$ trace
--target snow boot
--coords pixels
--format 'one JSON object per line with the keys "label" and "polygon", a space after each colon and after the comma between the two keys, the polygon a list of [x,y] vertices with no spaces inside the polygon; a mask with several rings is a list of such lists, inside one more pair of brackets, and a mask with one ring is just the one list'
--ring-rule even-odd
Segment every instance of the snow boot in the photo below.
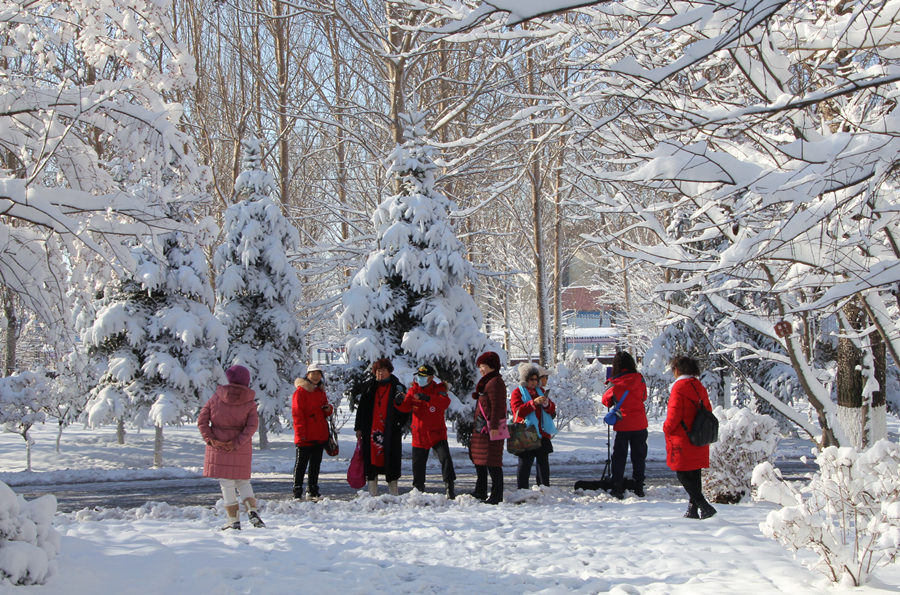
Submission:
{"label": "snow boot", "polygon": [[634,493],[637,497],[645,497],[644,486],[642,482],[636,482],[635,484],[634,491],[633,489]]}
{"label": "snow boot", "polygon": [[319,486],[310,486],[308,492],[307,497],[312,500],[316,500],[320,497],[320,493],[318,487]]}
{"label": "snow boot", "polygon": [[375,480],[371,480],[367,481],[368,489],[370,496],[374,497],[378,496],[378,483],[377,479]]}
{"label": "snow boot", "polygon": [[241,530],[241,527],[238,515],[239,515],[239,507],[238,503],[233,505],[226,505],[225,507],[227,518],[227,523],[220,529],[225,530],[233,529],[234,530]]}
{"label": "snow boot", "polygon": [[399,491],[398,482],[399,481],[396,480],[388,482],[389,491],[390,495],[395,496],[399,496]]}
{"label": "snow boot", "polygon": [[707,502],[704,503],[699,506],[699,519],[707,519],[715,515],[717,511],[714,507]]}
{"label": "snow boot", "polygon": [[293,495],[294,499],[298,499],[298,500],[303,498],[303,490],[302,486],[298,486],[300,487],[294,487],[293,490]]}
{"label": "snow boot", "polygon": [[692,500],[688,506],[686,511],[683,516],[690,519],[700,519],[698,512],[698,507]]}
{"label": "snow boot", "polygon": [[419,484],[413,483],[413,488],[417,489],[420,492],[424,493],[425,491],[425,489],[424,484]]}
{"label": "snow boot", "polygon": [[243,501],[248,514],[248,518],[252,525],[257,528],[266,527],[259,515],[257,509],[257,502],[255,498],[248,498]]}
{"label": "snow boot", "polygon": [[618,481],[613,484],[610,494],[613,497],[620,500],[624,499],[625,493],[624,495],[623,481]]}
{"label": "snow boot", "polygon": [[454,483],[455,482],[451,481],[446,483],[446,495],[448,499],[453,500],[456,496]]}

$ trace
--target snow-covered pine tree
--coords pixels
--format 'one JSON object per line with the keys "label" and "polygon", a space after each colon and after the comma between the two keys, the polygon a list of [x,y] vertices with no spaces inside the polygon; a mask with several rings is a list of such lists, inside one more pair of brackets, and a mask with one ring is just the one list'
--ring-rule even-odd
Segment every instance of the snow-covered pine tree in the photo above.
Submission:
{"label": "snow-covered pine tree", "polygon": [[[391,153],[389,171],[399,182],[399,192],[383,201],[373,215],[377,245],[365,264],[356,274],[343,298],[342,324],[349,332],[346,345],[349,360],[370,362],[380,357],[398,358],[413,366],[428,363],[434,366],[440,379],[447,383],[454,395],[463,395],[471,391],[475,380],[475,360],[482,351],[499,349],[482,331],[482,314],[464,285],[475,281],[472,265],[466,258],[464,245],[457,237],[450,221],[454,203],[435,189],[434,148],[425,140],[424,113],[402,114],[405,142]],[[465,411],[456,406],[454,412]]]}
{"label": "snow-covered pine tree", "polygon": [[137,265],[132,277],[123,279],[105,291],[93,323],[81,335],[91,354],[103,367],[101,377],[86,408],[89,424],[99,424],[111,415],[120,420],[128,418],[139,427],[150,421],[156,428],[154,465],[162,465],[162,426],[189,419],[224,378],[221,363],[227,348],[227,336],[224,328],[211,311],[212,293],[205,256],[201,246],[180,231],[162,237],[162,260],[142,245],[131,250]]}
{"label": "snow-covered pine tree", "polygon": [[260,448],[267,448],[267,430],[280,431],[282,412],[293,391],[293,380],[299,373],[304,335],[296,316],[295,308],[300,298],[300,281],[287,256],[288,251],[297,251],[300,235],[283,215],[280,206],[269,194],[275,186],[272,176],[262,169],[262,149],[259,139],[251,137],[243,141],[243,170],[235,182],[235,197],[238,201],[225,211],[224,241],[215,252],[214,265],[216,276],[216,315],[227,328],[230,345],[225,361],[227,366],[241,364],[251,371],[251,387],[256,393],[260,418],[259,437]]}

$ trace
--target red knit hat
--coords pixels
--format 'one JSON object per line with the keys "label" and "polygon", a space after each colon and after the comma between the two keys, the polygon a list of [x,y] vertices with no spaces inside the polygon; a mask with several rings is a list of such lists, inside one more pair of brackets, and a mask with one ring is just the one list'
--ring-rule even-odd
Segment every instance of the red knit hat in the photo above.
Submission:
{"label": "red knit hat", "polygon": [[239,365],[234,365],[227,369],[225,373],[228,380],[229,384],[238,384],[248,387],[250,382],[250,372],[246,367]]}
{"label": "red knit hat", "polygon": [[476,362],[476,366],[479,365],[484,364],[490,367],[495,370],[499,370],[501,366],[500,361],[499,355],[494,352],[490,351],[482,354],[477,358]]}

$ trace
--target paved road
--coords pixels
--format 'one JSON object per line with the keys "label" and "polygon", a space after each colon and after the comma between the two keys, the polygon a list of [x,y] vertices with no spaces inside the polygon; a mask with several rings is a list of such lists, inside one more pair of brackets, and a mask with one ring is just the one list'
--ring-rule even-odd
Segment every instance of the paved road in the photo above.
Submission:
{"label": "paved road", "polygon": [[[173,506],[212,505],[220,495],[217,481],[201,477],[191,478],[70,483],[13,486],[15,491],[29,500],[47,493],[56,494],[59,511],[68,512],[94,507],[113,508],[132,508],[141,506],[147,502],[165,502]],[[603,470],[602,465],[581,464],[555,465],[551,464],[551,485],[572,487],[576,481],[599,479]],[[286,500],[292,497],[292,479],[289,474],[252,479],[253,488],[259,498],[267,500]],[[358,493],[347,485],[344,473],[322,473],[319,482],[322,496],[345,500],[352,499]],[[653,485],[678,485],[674,475],[661,461],[648,461],[646,484]],[[798,479],[815,470],[815,464],[804,464],[799,461],[782,461],[776,463],[786,478]],[[457,493],[462,494],[474,491],[474,472],[470,466],[458,468]],[[439,473],[429,473],[426,482],[426,492],[442,492],[443,486]],[[505,466],[504,471],[506,487],[510,490],[515,484],[515,466]],[[411,491],[409,475],[400,479],[400,494]],[[387,487],[382,481],[380,487],[384,493]]]}

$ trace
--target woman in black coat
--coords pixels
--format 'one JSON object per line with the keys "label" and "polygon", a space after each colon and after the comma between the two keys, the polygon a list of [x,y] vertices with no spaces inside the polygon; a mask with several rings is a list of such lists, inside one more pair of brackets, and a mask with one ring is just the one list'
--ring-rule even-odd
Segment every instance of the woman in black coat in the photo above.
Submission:
{"label": "woman in black coat", "polygon": [[373,378],[359,386],[357,412],[354,427],[357,437],[361,442],[361,454],[363,459],[369,492],[373,497],[378,495],[377,475],[381,474],[385,475],[391,495],[399,495],[398,480],[401,474],[402,430],[408,420],[409,414],[397,410],[405,398],[406,388],[393,374],[393,365],[386,357],[372,363]]}

